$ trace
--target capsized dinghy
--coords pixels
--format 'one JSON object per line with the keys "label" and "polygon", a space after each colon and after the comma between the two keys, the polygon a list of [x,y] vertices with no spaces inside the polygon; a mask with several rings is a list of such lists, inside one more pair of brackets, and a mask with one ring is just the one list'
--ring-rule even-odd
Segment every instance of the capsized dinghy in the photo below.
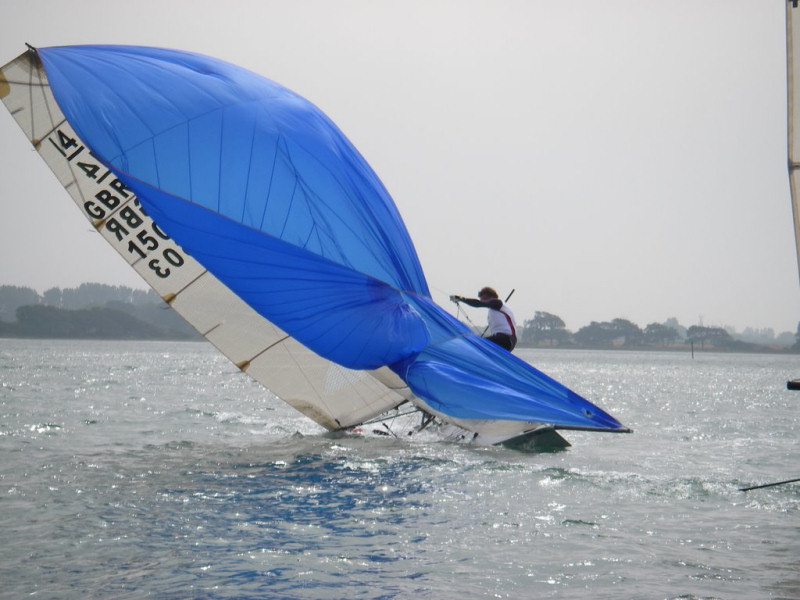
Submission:
{"label": "capsized dinghy", "polygon": [[627,432],[616,419],[548,376],[472,332],[432,300],[418,257],[395,204],[374,172],[337,127],[313,104],[270,80],[226,62],[188,52],[130,46],[70,46],[28,50],[1,69],[0,98],[89,221],[163,299],[242,370],[298,410],[331,431],[350,428],[410,402],[458,430],[460,440],[493,445],[560,429]]}

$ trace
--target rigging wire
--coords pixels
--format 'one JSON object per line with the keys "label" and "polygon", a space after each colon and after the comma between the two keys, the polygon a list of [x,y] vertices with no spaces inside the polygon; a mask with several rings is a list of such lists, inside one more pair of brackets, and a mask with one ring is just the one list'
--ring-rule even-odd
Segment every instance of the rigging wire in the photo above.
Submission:
{"label": "rigging wire", "polygon": [[[459,302],[455,302],[456,306],[456,319],[468,326],[469,328],[477,333],[479,331],[479,327],[472,321],[466,312],[462,310]],[[445,291],[440,288],[433,286],[429,286],[434,290],[441,294],[449,297],[450,295]]]}
{"label": "rigging wire", "polygon": [[782,485],[796,482],[800,481],[800,478],[791,479],[782,481],[765,484],[741,488],[738,490],[744,492],[752,490]]}
{"label": "rigging wire", "polygon": [[457,313],[456,318],[462,322],[462,315],[469,325],[471,329],[475,330],[479,329],[470,318],[466,312],[461,310],[460,302],[455,302],[457,309]]}

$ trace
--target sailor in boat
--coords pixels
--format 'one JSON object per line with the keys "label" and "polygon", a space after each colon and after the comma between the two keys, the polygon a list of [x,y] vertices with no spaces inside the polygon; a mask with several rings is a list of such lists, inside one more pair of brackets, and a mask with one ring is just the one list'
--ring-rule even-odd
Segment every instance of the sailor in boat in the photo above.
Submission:
{"label": "sailor in boat", "polygon": [[484,287],[479,291],[477,299],[451,295],[450,300],[457,303],[462,302],[474,308],[488,308],[488,325],[483,335],[489,334],[486,338],[510,352],[514,349],[517,342],[515,319],[513,313],[506,303],[499,299],[497,292],[492,287]]}

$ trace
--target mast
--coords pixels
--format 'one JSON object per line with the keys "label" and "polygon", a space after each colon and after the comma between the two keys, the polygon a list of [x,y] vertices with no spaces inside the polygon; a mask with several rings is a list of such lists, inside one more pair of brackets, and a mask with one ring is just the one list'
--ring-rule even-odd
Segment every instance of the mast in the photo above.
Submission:
{"label": "mast", "polygon": [[788,166],[793,214],[793,218],[799,274],[800,274],[800,130],[800,88],[800,74],[798,70],[800,66],[800,8],[797,0],[787,0],[786,9],[787,67],[787,96],[788,154]]}

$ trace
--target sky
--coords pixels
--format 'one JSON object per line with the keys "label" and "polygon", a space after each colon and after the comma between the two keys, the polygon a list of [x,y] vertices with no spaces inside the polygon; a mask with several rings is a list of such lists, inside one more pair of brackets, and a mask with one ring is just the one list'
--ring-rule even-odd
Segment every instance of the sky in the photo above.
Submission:
{"label": "sky", "polygon": [[[10,61],[31,46],[107,43],[164,46],[215,56],[253,70],[301,94],[322,109],[358,148],[393,196],[416,247],[434,299],[450,309],[449,294],[474,295],[487,284],[504,296],[515,290],[510,304],[520,324],[541,310],[559,315],[573,332],[592,322],[626,318],[641,326],[675,317],[682,324],[796,331],[800,317],[800,295],[787,170],[784,0],[485,0],[336,0],[139,0],[135,2],[31,0],[5,5],[0,23],[0,64]],[[4,109],[0,110],[0,283],[44,289],[96,282],[144,288],[142,280],[90,226]],[[486,315],[470,313],[477,323]]]}

